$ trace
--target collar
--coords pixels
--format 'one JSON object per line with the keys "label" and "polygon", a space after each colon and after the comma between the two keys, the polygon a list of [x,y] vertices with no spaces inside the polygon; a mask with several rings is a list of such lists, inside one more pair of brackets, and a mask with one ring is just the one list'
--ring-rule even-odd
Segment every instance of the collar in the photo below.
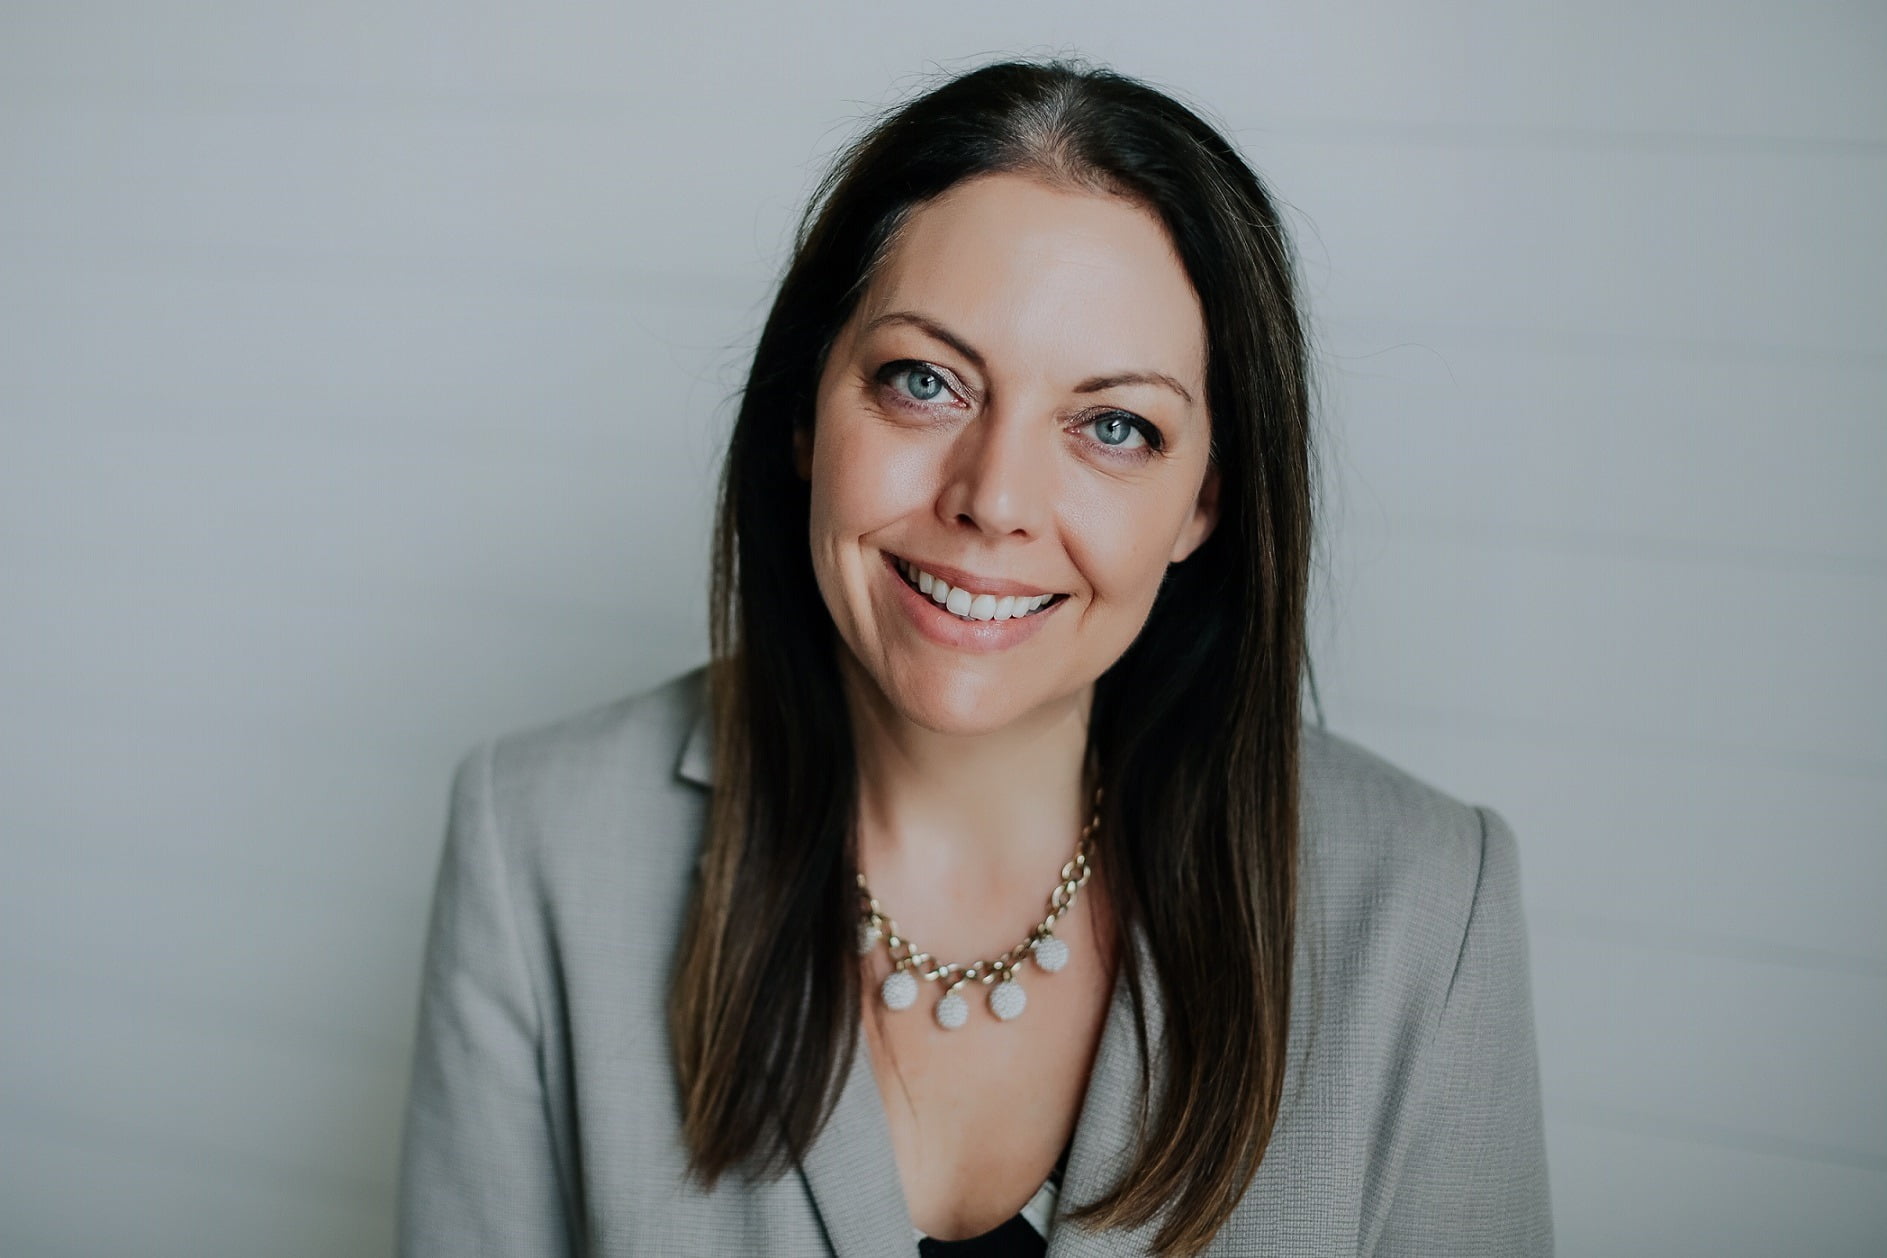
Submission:
{"label": "collar", "polygon": [[713,780],[713,732],[710,706],[706,697],[705,672],[694,688],[694,714],[675,768],[676,776],[702,786],[710,786]]}

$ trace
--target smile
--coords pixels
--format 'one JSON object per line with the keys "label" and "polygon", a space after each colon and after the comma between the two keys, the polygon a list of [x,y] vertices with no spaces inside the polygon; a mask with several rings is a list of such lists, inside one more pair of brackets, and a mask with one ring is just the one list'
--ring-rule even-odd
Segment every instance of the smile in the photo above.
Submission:
{"label": "smile", "polygon": [[1007,590],[994,592],[976,590],[971,578],[961,586],[953,586],[947,580],[898,557],[887,555],[906,586],[929,598],[942,609],[963,621],[1004,621],[1036,615],[1056,601],[1067,596],[1051,593],[1020,593]]}
{"label": "smile", "polygon": [[1020,584],[981,578],[954,568],[946,570],[962,584],[954,586],[948,578],[881,551],[887,585],[913,630],[937,646],[974,653],[1005,651],[1032,639],[1071,596],[1066,593],[1033,592]]}

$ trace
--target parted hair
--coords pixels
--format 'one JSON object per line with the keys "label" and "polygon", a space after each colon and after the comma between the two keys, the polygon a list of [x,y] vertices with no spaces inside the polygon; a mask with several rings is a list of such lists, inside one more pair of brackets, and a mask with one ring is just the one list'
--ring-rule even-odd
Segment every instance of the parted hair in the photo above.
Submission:
{"label": "parted hair", "polygon": [[[707,1185],[739,1166],[763,1172],[788,1168],[815,1139],[852,1067],[862,988],[855,948],[857,765],[837,654],[843,647],[815,581],[808,542],[810,486],[795,473],[793,434],[814,424],[816,388],[830,349],[911,212],[966,178],[1008,172],[1134,203],[1158,216],[1200,300],[1206,333],[1211,456],[1220,471],[1219,519],[1204,543],[1166,573],[1143,630],[1096,684],[1088,751],[1105,787],[1097,856],[1107,862],[1115,929],[1144,937],[1150,968],[1124,947],[1121,972],[1139,1011],[1148,983],[1161,997],[1160,1063],[1141,1098],[1144,1137],[1118,1181],[1096,1201],[1072,1203],[1072,1218],[1091,1228],[1160,1224],[1154,1242],[1161,1254],[1196,1254],[1223,1225],[1252,1181],[1282,1107],[1299,876],[1298,757],[1313,493],[1309,357],[1288,240],[1271,194],[1227,140],[1192,109],[1144,82],[1076,59],[1006,60],[957,75],[883,114],[840,154],[812,194],[747,374],[723,464],[712,558],[709,687],[716,767],[704,851],[672,979],[669,1020],[692,1170]],[[1144,1017],[1136,1027],[1143,1059],[1150,1039]]]}

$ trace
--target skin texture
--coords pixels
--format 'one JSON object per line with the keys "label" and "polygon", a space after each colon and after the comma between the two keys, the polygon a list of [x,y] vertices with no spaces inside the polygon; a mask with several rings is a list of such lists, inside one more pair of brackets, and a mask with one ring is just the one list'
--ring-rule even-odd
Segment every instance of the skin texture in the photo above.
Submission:
{"label": "skin texture", "polygon": [[[1217,521],[1217,486],[1205,399],[1205,329],[1197,297],[1158,219],[1131,202],[1003,173],[965,181],[914,213],[830,353],[819,384],[813,430],[797,434],[796,470],[811,483],[810,551],[818,584],[835,623],[860,764],[860,866],[874,893],[917,946],[959,963],[992,956],[1020,940],[1046,910],[1046,896],[1090,808],[1080,779],[1095,682],[1143,628],[1168,565],[1190,556]],[[1072,946],[1070,966],[1052,977],[1024,967],[1028,1009],[1016,1022],[997,1023],[974,990],[969,1024],[944,1032],[929,1014],[941,988],[926,983],[913,1009],[886,1014],[875,992],[889,965],[882,950],[865,960],[867,1040],[914,1224],[942,1239],[976,1235],[1011,1216],[1041,1184],[1073,1130],[1114,980],[1104,859],[1095,874],[1057,933]],[[885,552],[1067,596],[1025,640],[1001,650],[971,650],[924,635],[884,563]],[[1126,372],[1167,375],[1180,389],[1144,382],[1082,387]]]}

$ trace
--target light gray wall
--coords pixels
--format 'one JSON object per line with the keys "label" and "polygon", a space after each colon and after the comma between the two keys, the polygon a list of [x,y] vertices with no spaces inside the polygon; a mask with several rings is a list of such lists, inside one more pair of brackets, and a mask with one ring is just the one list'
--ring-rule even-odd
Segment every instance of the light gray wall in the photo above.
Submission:
{"label": "light gray wall", "polygon": [[1887,13],[1879,4],[1280,5],[1006,4],[770,6],[7,2],[0,16],[0,1251],[10,1255],[354,1255],[385,1251],[423,918],[453,758],[475,739],[649,684],[702,659],[708,494],[734,390],[795,212],[824,160],[878,104],[993,52],[1080,51],[1175,88],[1213,112],[1294,208],[1326,380],[1329,565],[1318,573],[1317,665],[1330,724],[1451,791],[1502,810],[1522,838],[1560,1252],[1570,1255],[1878,1255],[1887,1240],[1887,400]]}

